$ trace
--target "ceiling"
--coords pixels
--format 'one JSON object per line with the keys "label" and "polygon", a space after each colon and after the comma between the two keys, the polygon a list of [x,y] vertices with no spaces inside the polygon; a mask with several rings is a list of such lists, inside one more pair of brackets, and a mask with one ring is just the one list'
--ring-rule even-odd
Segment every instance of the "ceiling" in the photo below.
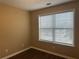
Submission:
{"label": "ceiling", "polygon": [[[0,0],[1,3],[4,3],[15,7],[20,8],[24,10],[35,10],[48,7],[51,6],[58,5],[59,4],[66,3],[71,1],[73,0]],[[49,5],[45,5],[48,3],[52,3]]]}

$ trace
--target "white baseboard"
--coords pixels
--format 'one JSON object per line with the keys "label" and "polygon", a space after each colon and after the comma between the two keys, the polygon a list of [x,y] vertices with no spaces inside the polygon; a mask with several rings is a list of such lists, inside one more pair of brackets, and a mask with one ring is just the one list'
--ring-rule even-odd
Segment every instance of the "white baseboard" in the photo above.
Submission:
{"label": "white baseboard", "polygon": [[16,55],[21,53],[30,49],[30,46],[29,48],[25,48],[25,49],[19,51],[7,56],[0,58],[1,59],[7,59]]}
{"label": "white baseboard", "polygon": [[51,52],[46,50],[35,47],[31,47],[31,48],[39,50],[47,53],[55,55],[66,58],[67,59],[77,59],[72,57],[71,57],[63,55],[62,55],[58,53]]}
{"label": "white baseboard", "polygon": [[35,47],[31,47],[27,48],[17,52],[10,55],[6,56],[2,58],[0,58],[1,59],[7,59],[16,55],[28,50],[31,48],[38,50],[51,54],[55,55],[66,58],[67,59],[77,59],[72,57],[71,57],[63,55],[62,55],[58,53],[51,52],[46,50]]}

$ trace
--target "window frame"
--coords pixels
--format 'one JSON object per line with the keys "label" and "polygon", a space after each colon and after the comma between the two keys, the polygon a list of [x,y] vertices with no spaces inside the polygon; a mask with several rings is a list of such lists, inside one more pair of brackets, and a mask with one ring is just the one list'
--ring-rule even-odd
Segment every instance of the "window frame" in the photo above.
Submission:
{"label": "window frame", "polygon": [[[67,10],[56,12],[45,14],[38,15],[38,30],[39,28],[38,32],[39,30],[38,35],[38,40],[39,38],[38,42],[39,41],[50,43],[62,45],[66,46],[75,47],[75,40],[74,35],[75,37],[74,32],[75,27],[74,29],[75,24],[74,19],[75,21],[75,9],[69,9],[71,10]],[[39,24],[40,20],[41,15],[42,16],[51,15],[63,13],[67,13],[65,12],[73,12],[74,13],[73,16],[73,28],[72,29],[73,33],[72,31],[73,35],[73,43],[71,44],[66,43],[58,42],[55,41],[55,37],[52,41],[45,40],[41,40],[43,39],[40,40],[40,23]],[[54,32],[56,31],[52,31]],[[52,33],[54,34],[56,33]],[[54,36],[55,35],[53,35],[53,36]],[[54,41],[53,42],[53,40],[54,40]]]}

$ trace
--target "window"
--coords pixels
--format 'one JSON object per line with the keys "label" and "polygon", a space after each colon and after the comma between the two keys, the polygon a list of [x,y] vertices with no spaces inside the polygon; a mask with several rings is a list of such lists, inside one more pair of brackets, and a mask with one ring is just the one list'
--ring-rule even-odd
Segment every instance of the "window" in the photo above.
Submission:
{"label": "window", "polygon": [[40,41],[44,41],[54,43],[61,44],[69,46],[73,46],[74,44],[74,40],[73,36],[74,38],[73,34],[74,30],[73,32],[74,26],[73,27],[74,23],[74,12],[72,11],[69,11],[65,12],[56,14],[58,13],[54,14],[47,15],[39,16],[39,39]]}

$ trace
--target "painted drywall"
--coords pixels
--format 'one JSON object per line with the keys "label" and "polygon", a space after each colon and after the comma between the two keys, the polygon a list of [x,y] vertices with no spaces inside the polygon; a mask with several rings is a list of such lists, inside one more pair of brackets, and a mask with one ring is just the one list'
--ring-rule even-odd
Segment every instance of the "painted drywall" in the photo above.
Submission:
{"label": "painted drywall", "polygon": [[13,7],[3,4],[0,4],[0,57],[3,57],[16,52],[26,48],[29,47],[30,43],[29,45],[30,37],[30,26],[29,13],[30,12],[26,11]]}
{"label": "painted drywall", "polygon": [[[31,44],[32,46],[40,48],[46,50],[53,52],[54,52],[65,55],[79,59],[79,1],[75,2],[72,2],[64,4],[51,7],[47,8],[34,11],[31,12],[31,19],[32,31],[31,29],[32,33],[32,42],[31,40],[32,43]],[[38,36],[38,16],[42,14],[46,14],[56,12],[60,12],[66,10],[70,10],[71,9],[75,9],[75,13],[74,26],[75,26],[74,29],[74,37],[75,47],[71,47],[57,44],[44,42],[40,41],[38,41],[39,37]]]}

